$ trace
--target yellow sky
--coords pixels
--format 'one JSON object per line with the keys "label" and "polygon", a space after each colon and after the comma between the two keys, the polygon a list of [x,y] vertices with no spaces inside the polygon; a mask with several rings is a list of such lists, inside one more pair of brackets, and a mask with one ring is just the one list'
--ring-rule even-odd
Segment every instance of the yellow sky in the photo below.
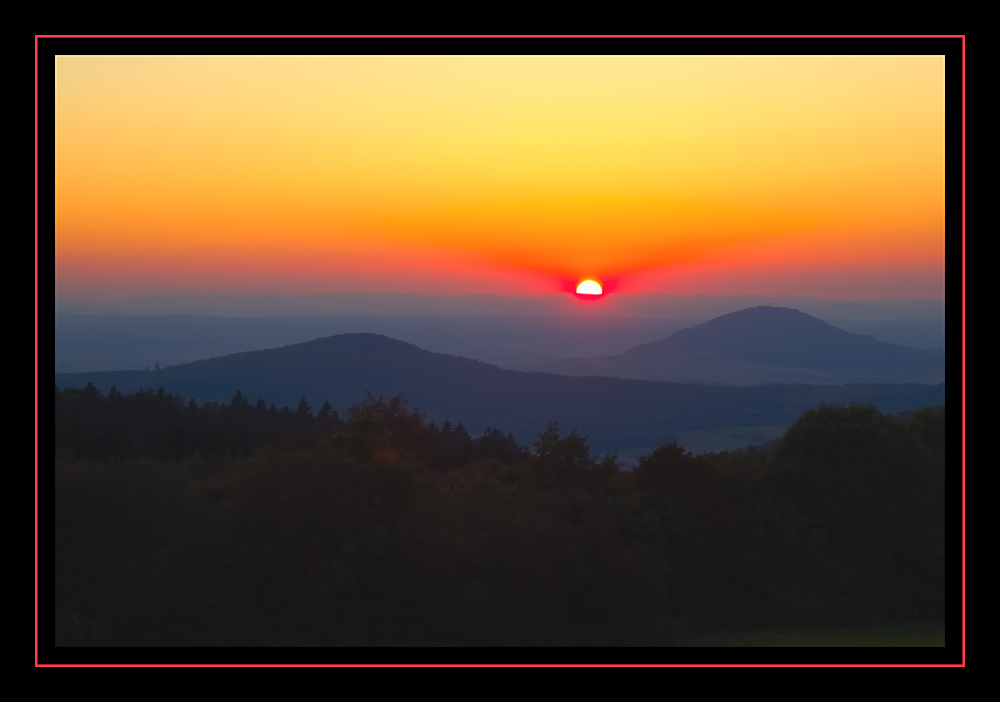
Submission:
{"label": "yellow sky", "polygon": [[[944,58],[939,56],[705,56],[413,56],[60,56],[56,62],[56,259],[59,293],[79,297],[172,291],[291,292],[399,288],[460,292],[540,292],[564,279],[607,276],[645,282],[641,291],[670,288],[671,274],[743,262],[740,274],[753,287],[753,270],[766,270],[769,286],[782,271],[921,271],[928,298],[943,281],[944,193]],[[712,293],[714,277],[688,277],[689,292]]]}

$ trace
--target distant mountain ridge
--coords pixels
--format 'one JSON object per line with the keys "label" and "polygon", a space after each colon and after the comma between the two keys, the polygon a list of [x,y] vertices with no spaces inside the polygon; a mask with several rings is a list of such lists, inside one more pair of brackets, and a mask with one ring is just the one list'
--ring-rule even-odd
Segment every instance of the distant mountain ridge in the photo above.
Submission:
{"label": "distant mountain ridge", "polygon": [[679,330],[665,338],[635,346],[616,356],[565,360],[520,367],[520,370],[580,376],[596,375],[624,378],[731,385],[760,385],[772,383],[832,384],[894,382],[938,383],[944,381],[944,354],[940,351],[925,350],[882,342],[869,335],[847,332],[797,309],[766,306],[758,306],[726,314],[695,326]]}
{"label": "distant mountain ridge", "polygon": [[713,387],[601,377],[578,378],[542,373],[522,373],[459,357],[430,352],[408,343],[373,334],[344,334],[293,345],[218,357],[148,372],[134,371],[54,374],[58,387],[82,387],[91,381],[106,393],[112,384],[125,393],[157,387],[199,401],[228,402],[238,389],[253,401],[260,397],[269,403],[294,406],[304,396],[316,408],[327,399],[341,412],[364,398],[366,391],[388,395],[403,394],[433,421],[461,421],[473,432],[483,431],[487,425],[514,432],[519,441],[529,443],[551,421],[558,421],[565,430],[576,428],[590,435],[594,450],[605,451],[657,445],[682,430],[724,426],[776,425],[789,423],[802,411],[822,403],[871,402],[887,413],[944,403],[944,385],[900,385]]}
{"label": "distant mountain ridge", "polygon": [[474,359],[504,367],[552,361],[564,358],[603,356],[620,353],[635,345],[661,338],[677,330],[700,323],[703,319],[671,319],[600,317],[488,315],[472,316],[404,316],[380,315],[233,317],[198,315],[131,315],[121,314],[87,315],[60,313],[55,314],[55,372],[82,372],[116,370],[139,370],[158,362],[162,367],[246,351],[265,349],[348,333],[374,333],[411,343],[430,351]]}
{"label": "distant mountain ridge", "polygon": [[693,327],[679,330],[665,339],[636,346],[625,352],[624,356],[636,356],[679,353],[696,353],[767,364],[807,368],[876,368],[891,366],[938,367],[938,357],[925,351],[879,341],[872,336],[847,332],[797,309],[766,306],[758,306],[723,315]]}

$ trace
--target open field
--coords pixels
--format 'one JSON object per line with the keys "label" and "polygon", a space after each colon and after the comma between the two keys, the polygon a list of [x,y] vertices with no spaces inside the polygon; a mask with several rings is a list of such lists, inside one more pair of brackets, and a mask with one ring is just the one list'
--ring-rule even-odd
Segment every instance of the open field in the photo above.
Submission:
{"label": "open field", "polygon": [[783,436],[788,427],[787,423],[780,425],[771,425],[736,427],[727,427],[707,430],[689,431],[678,432],[678,442],[687,450],[696,454],[705,452],[731,450],[745,447],[749,445],[758,445],[770,440]]}
{"label": "open field", "polygon": [[943,647],[945,643],[945,622],[923,622],[867,627],[838,627],[756,631],[701,632],[682,634],[677,646],[688,647]]}

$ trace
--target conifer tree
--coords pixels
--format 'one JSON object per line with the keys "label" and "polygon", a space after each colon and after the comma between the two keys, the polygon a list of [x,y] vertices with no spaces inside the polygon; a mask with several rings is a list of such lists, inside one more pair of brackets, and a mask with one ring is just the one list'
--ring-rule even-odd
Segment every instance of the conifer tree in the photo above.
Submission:
{"label": "conifer tree", "polygon": [[312,416],[311,408],[305,398],[303,397],[298,404],[295,415],[297,419],[302,422],[308,421]]}
{"label": "conifer tree", "polygon": [[325,400],[317,416],[320,420],[329,421],[333,412],[332,406],[328,400]]}
{"label": "conifer tree", "polygon": [[240,390],[237,390],[236,394],[232,397],[230,405],[234,409],[249,409],[249,404],[248,399],[244,396]]}

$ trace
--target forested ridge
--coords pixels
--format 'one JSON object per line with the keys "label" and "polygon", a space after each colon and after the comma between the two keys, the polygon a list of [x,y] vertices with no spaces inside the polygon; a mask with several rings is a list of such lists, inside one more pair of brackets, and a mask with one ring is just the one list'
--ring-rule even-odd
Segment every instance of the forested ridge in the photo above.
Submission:
{"label": "forested ridge", "polygon": [[[243,457],[266,445],[278,448],[309,446],[345,427],[337,411],[325,400],[316,413],[304,396],[294,408],[270,405],[261,397],[253,404],[238,390],[228,404],[209,402],[202,405],[160,389],[122,395],[113,385],[105,396],[90,382],[84,389],[55,390],[55,446],[73,457],[98,461],[143,457],[159,460],[198,457]],[[470,460],[494,458],[508,462],[527,456],[527,448],[518,446],[512,434],[489,427],[474,440],[461,423],[444,422],[440,428],[426,420],[417,410],[409,411],[401,395],[386,401],[386,413],[409,419],[393,427],[396,443],[404,442],[409,450],[415,451],[424,466],[433,470],[454,468]]]}
{"label": "forested ridge", "polygon": [[327,402],[315,411],[304,398],[295,408],[280,408],[236,394],[228,404],[196,404],[162,391],[104,395],[93,387],[55,391],[55,640],[57,645],[253,645],[482,644],[486,645],[671,644],[680,630],[725,627],[835,625],[944,617],[944,407],[928,408],[894,417],[865,404],[825,405],[803,412],[776,446],[694,456],[676,443],[663,444],[623,471],[614,455],[596,456],[584,437],[553,422],[526,448],[498,428],[474,438],[459,424],[432,425],[402,397],[369,397],[339,416]]}
{"label": "forested ridge", "polygon": [[106,390],[113,386],[125,394],[158,387],[201,403],[227,403],[238,388],[254,403],[258,398],[294,409],[304,395],[314,404],[327,400],[340,411],[364,399],[366,390],[387,397],[402,393],[432,421],[461,421],[473,434],[495,426],[524,440],[540,432],[553,419],[586,432],[596,450],[613,451],[655,446],[680,432],[723,426],[787,425],[802,411],[822,403],[845,404],[855,401],[870,403],[887,412],[944,404],[945,384],[764,385],[751,387],[726,387],[604,377],[576,377],[506,370],[473,360],[433,352],[377,334],[341,334],[283,347],[234,354],[151,371],[114,371],[95,373],[55,374],[55,384],[61,387],[82,387],[90,383]]}

